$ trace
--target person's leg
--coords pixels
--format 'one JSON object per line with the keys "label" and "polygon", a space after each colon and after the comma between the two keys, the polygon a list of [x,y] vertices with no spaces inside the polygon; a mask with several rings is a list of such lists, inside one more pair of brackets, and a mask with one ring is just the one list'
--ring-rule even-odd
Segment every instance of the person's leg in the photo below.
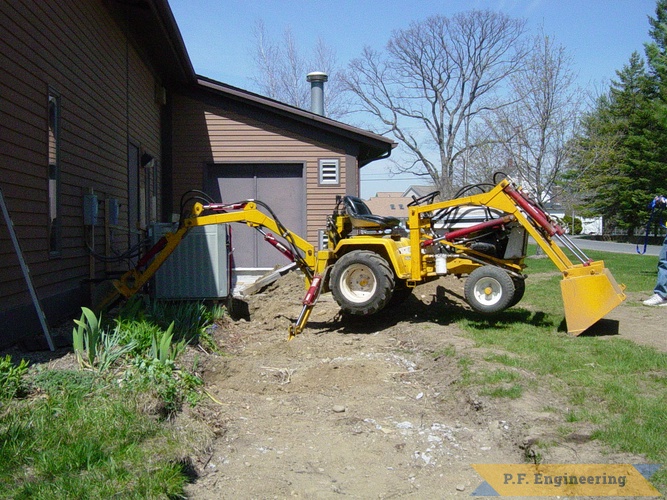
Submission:
{"label": "person's leg", "polygon": [[667,299],[667,236],[663,243],[663,245],[660,254],[657,268],[658,272],[654,293],[661,296],[662,298]]}

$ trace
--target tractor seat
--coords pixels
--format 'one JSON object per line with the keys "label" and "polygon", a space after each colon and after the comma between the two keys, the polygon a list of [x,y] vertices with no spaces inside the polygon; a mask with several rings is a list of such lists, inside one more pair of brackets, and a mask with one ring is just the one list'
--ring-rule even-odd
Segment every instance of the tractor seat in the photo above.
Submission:
{"label": "tractor seat", "polygon": [[368,207],[361,198],[351,196],[345,196],[343,200],[345,207],[353,228],[358,229],[364,229],[383,230],[393,228],[400,224],[400,220],[394,217],[373,215]]}

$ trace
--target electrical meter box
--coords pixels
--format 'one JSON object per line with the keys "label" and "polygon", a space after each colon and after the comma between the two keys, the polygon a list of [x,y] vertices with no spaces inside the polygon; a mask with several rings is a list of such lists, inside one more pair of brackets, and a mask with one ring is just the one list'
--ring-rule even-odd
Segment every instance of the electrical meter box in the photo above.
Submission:
{"label": "electrical meter box", "polygon": [[[228,225],[219,224],[207,226],[195,227],[189,230],[185,237],[162,265],[154,277],[154,294],[156,299],[171,300],[186,300],[226,298],[230,292],[230,280],[228,246]],[[154,244],[167,232],[173,232],[178,228],[173,224],[154,224],[150,227]]]}

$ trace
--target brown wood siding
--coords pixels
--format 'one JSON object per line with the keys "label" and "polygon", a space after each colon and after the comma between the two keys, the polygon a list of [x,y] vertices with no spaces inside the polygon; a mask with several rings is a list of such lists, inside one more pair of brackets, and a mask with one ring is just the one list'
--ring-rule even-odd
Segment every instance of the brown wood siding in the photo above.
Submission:
{"label": "brown wood siding", "polygon": [[[160,108],[154,101],[155,78],[106,8],[102,0],[64,0],[56,2],[16,0],[0,4],[0,144],[3,153],[0,162],[0,183],[39,297],[44,300],[69,290],[80,289],[84,280],[89,277],[89,256],[85,246],[86,234],[82,217],[83,194],[92,188],[101,200],[107,197],[117,198],[121,204],[120,225],[127,225],[127,162],[128,134],[159,160],[160,146]],[[60,213],[62,224],[62,251],[59,257],[49,257],[48,227],[47,154],[47,100],[50,88],[60,95],[61,120],[60,151]],[[25,283],[4,222],[0,220],[0,312],[30,302]],[[104,232],[101,220],[95,232],[96,250],[104,252]],[[127,235],[118,233],[117,250],[125,250]],[[98,277],[103,275],[106,266],[97,262],[95,269]],[[101,205],[100,218],[105,215]]]}
{"label": "brown wood siding", "polygon": [[[336,195],[346,194],[346,156],[344,151],[334,149],[321,142],[306,139],[288,130],[226,110],[221,109],[190,97],[175,96],[173,115],[173,167],[174,189],[173,205],[177,212],[181,195],[189,189],[201,189],[204,181],[203,177],[206,164],[216,163],[302,163],[306,165],[306,216],[307,230],[306,239],[316,245],[318,241],[318,230],[325,228],[326,218],[334,208]],[[319,186],[319,159],[338,159],[340,163],[340,186]],[[280,207],[272,207],[278,214]]]}

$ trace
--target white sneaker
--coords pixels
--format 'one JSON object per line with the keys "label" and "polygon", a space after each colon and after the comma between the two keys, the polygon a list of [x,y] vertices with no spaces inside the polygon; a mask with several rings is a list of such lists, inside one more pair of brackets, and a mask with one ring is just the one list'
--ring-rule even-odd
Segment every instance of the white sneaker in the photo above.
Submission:
{"label": "white sneaker", "polygon": [[657,294],[653,294],[650,298],[644,301],[643,302],[644,305],[649,306],[667,306],[667,299],[662,297],[661,296]]}

